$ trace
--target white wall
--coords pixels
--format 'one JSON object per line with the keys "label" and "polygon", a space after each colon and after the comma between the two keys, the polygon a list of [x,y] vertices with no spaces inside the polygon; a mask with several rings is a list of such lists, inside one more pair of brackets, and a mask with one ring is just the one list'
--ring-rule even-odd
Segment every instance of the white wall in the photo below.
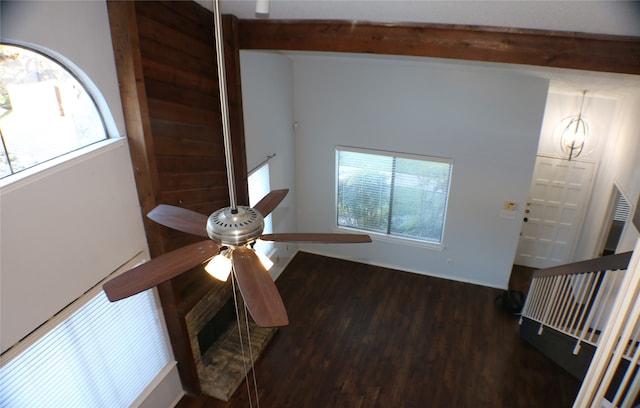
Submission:
{"label": "white wall", "polygon": [[[268,155],[277,154],[269,160],[271,189],[289,188],[290,192],[285,199],[272,213],[274,232],[296,232],[296,200],[294,143],[293,130],[293,68],[291,60],[285,56],[274,53],[250,51],[241,51],[241,69],[246,148],[248,168],[250,170],[264,161]],[[276,278],[296,252],[298,246],[294,244],[275,243],[276,251],[271,257],[275,264],[269,272]]]}
{"label": "white wall", "polygon": [[[89,153],[13,182],[11,178],[3,179],[0,188],[0,341],[2,352],[141,251],[148,252],[135,186],[121,106],[106,5],[105,1],[75,1],[11,2],[1,1],[0,10],[2,40],[32,46],[58,58],[74,71],[93,91],[106,118],[109,132],[114,139]],[[160,406],[170,406],[182,393],[174,368],[161,374],[171,382],[171,396],[166,392],[159,399],[149,395],[149,400],[164,401]],[[167,384],[162,378],[155,383]]]}
{"label": "white wall", "polygon": [[146,251],[146,243],[141,221],[127,146],[124,139],[86,155],[0,189],[1,280],[0,319],[2,351],[5,350],[141,251]]}
{"label": "white wall", "polygon": [[[482,64],[457,64],[415,59],[389,59],[382,57],[318,56],[303,54],[294,57],[294,119],[300,124],[295,136],[298,218],[298,228],[302,231],[332,232],[335,224],[335,145],[345,145],[452,158],[454,162],[450,197],[442,250],[386,242],[375,238],[373,244],[304,246],[304,250],[410,271],[503,288],[507,286],[520,229],[520,223],[533,169],[548,87],[548,81],[513,73],[504,68],[487,70]],[[500,216],[504,200],[516,201],[519,207],[511,219]]]}

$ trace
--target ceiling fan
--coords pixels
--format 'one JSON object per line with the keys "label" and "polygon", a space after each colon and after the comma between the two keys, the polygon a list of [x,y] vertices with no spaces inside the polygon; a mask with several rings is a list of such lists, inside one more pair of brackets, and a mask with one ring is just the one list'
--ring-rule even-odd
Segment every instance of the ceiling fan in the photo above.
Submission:
{"label": "ceiling fan", "polygon": [[295,233],[263,234],[264,220],[282,201],[288,193],[288,189],[274,190],[269,193],[253,207],[238,206],[236,199],[229,124],[229,119],[220,16],[217,0],[214,5],[216,44],[222,123],[230,206],[216,210],[209,216],[180,207],[161,204],[146,215],[161,225],[183,232],[209,238],[204,240],[161,255],[110,280],[103,285],[103,289],[110,301],[117,301],[148,289],[177,276],[211,259],[206,269],[222,269],[215,261],[226,263],[227,272],[232,271],[247,309],[258,326],[267,327],[284,326],[288,324],[288,316],[280,295],[270,275],[252,246],[257,239],[280,242],[351,243],[371,242],[371,238],[364,234],[316,233]]}

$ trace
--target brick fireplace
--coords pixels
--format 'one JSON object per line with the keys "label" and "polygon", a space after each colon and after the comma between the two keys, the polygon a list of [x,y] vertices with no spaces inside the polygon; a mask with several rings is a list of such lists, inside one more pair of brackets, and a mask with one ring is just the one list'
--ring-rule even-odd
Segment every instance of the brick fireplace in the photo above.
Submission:
{"label": "brick fireplace", "polygon": [[[211,288],[195,305],[185,316],[193,357],[197,370],[201,388],[203,393],[222,400],[227,401],[245,378],[245,364],[250,370],[251,364],[251,357],[247,347],[249,345],[245,320],[241,318],[242,343],[245,349],[243,356],[241,345],[241,339],[236,318],[232,287],[230,282],[213,284]],[[268,343],[275,333],[276,329],[258,327],[250,319],[249,326],[253,359],[257,360]],[[238,309],[242,318],[244,306],[241,302]],[[242,302],[239,296],[238,300]]]}

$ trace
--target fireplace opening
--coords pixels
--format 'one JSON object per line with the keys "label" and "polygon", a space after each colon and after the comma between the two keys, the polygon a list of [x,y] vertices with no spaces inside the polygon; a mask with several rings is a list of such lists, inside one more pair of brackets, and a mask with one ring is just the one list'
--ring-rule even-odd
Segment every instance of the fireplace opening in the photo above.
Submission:
{"label": "fireplace opening", "polygon": [[[210,289],[186,314],[185,319],[189,333],[189,338],[200,382],[201,390],[205,394],[227,402],[245,378],[245,366],[253,363],[261,355],[269,341],[275,335],[276,329],[259,327],[249,318],[248,322],[241,312],[241,321],[242,333],[238,330],[235,304],[233,294],[233,290],[230,282],[220,284],[216,282]],[[251,353],[242,353],[244,346],[251,347]],[[242,301],[238,298],[240,310],[245,310]],[[249,327],[251,337],[249,340],[245,325]]]}
{"label": "fireplace opening", "polygon": [[201,356],[203,356],[207,351],[220,337],[228,329],[232,322],[236,322],[236,313],[235,304],[232,297],[227,300],[227,301],[211,319],[205,324],[197,335],[197,339]]}

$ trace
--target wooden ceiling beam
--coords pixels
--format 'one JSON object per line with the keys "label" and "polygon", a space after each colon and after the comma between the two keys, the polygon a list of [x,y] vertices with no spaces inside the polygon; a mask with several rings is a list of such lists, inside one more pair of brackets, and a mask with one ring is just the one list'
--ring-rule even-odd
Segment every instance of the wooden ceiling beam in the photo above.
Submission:
{"label": "wooden ceiling beam", "polygon": [[631,37],[538,30],[473,26],[411,23],[391,24],[329,20],[239,20],[239,44],[241,49],[339,52],[414,56],[492,62],[629,74],[640,75],[640,37]]}

